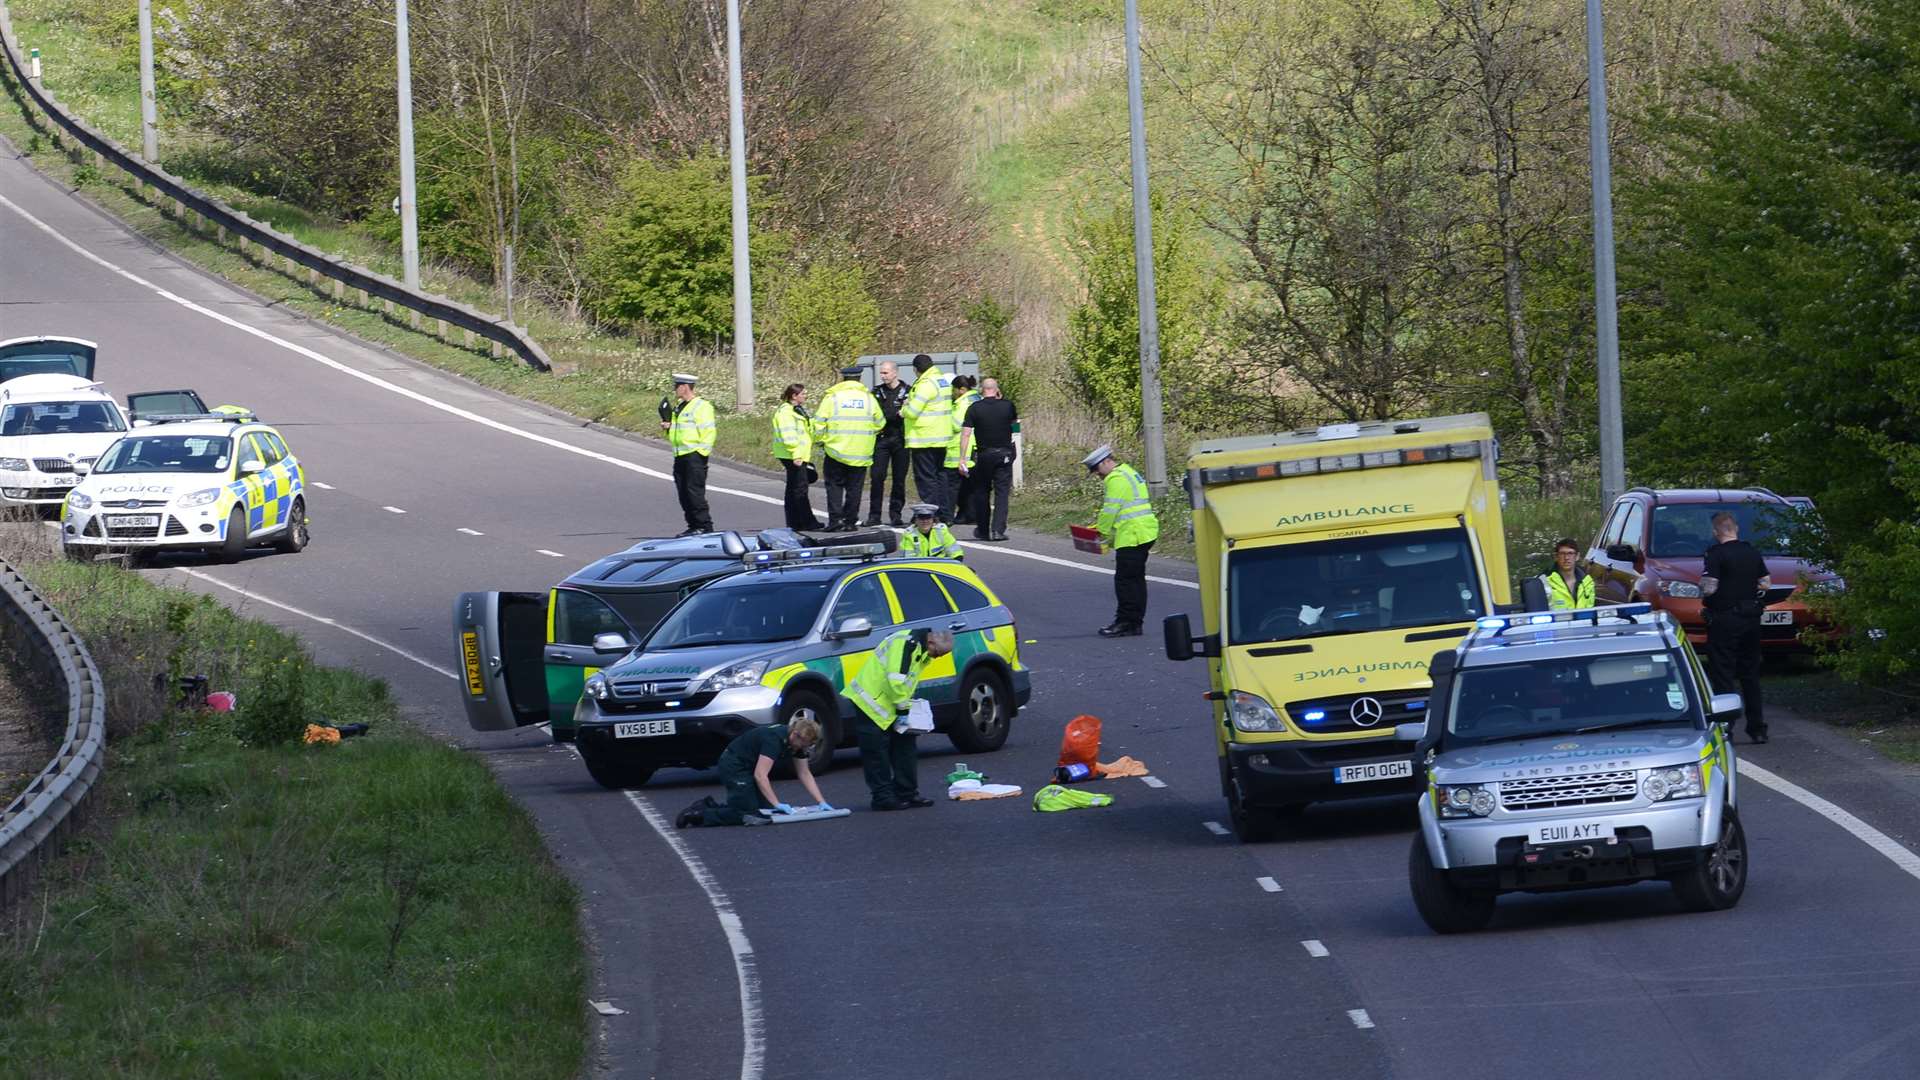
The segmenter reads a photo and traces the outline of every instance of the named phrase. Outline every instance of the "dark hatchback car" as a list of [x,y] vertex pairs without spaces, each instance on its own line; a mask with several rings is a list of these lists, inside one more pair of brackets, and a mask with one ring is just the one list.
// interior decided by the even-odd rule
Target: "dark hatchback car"
[[1755,545],[1766,559],[1772,586],[1762,618],[1762,648],[1776,654],[1806,649],[1801,633],[1811,627],[1816,634],[1832,633],[1832,627],[1818,618],[1806,602],[1809,596],[1841,591],[1845,583],[1830,571],[1790,552],[1784,539],[1800,513],[1813,509],[1805,497],[1785,498],[1763,488],[1733,489],[1633,489],[1617,497],[1586,557],[1596,577],[1596,600],[1604,605],[1643,601],[1671,614],[1695,645],[1704,645],[1706,629],[1702,613],[1700,584],[1706,550],[1715,543],[1711,519],[1722,510],[1734,513],[1740,522],[1740,537]]

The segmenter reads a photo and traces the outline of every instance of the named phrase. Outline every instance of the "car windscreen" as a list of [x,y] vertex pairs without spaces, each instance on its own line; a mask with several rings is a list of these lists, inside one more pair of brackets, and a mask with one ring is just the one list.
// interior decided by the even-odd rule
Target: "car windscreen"
[[1795,523],[1795,509],[1775,503],[1751,501],[1742,502],[1694,504],[1658,504],[1654,505],[1649,554],[1658,557],[1703,556],[1707,549],[1716,543],[1712,522],[1714,516],[1723,511],[1732,513],[1739,524],[1739,535],[1765,555],[1794,556],[1786,541]]
[[1396,533],[1234,550],[1228,558],[1229,631],[1232,644],[1282,641],[1337,634],[1462,622],[1485,613],[1480,582],[1465,529],[1454,528]]
[[196,435],[143,435],[121,438],[101,457],[93,471],[97,474],[178,472],[201,473],[217,473],[225,471],[231,463],[232,439],[224,436]]
[[49,434],[92,434],[125,431],[116,407],[100,401],[69,401],[65,402],[38,402],[9,405],[0,410],[0,436],[44,435]]
[[706,588],[694,593],[664,620],[645,646],[648,651],[718,645],[766,643],[798,639],[811,630],[832,584],[829,580],[760,580],[741,587]]
[[1448,706],[1447,737],[1449,745],[1524,739],[1622,727],[1690,723],[1694,717],[1683,672],[1684,662],[1675,652],[1655,652],[1588,656],[1459,669],[1453,674],[1453,687]]

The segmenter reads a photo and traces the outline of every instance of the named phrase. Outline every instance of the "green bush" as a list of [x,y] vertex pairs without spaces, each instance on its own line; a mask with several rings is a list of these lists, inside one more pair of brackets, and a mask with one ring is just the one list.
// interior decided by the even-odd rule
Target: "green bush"
[[873,343],[879,330],[880,308],[869,290],[865,268],[842,256],[814,260],[803,269],[789,272],[773,287],[766,319],[766,339],[790,360],[807,368],[824,368],[842,364],[864,353]]
[[268,746],[295,741],[303,734],[310,717],[308,686],[310,663],[304,655],[297,652],[251,669],[240,685],[234,730],[241,740],[251,746]]

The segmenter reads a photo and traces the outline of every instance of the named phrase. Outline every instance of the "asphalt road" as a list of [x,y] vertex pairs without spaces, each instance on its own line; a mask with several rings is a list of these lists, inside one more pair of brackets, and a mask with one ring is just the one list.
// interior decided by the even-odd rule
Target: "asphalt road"
[[[1507,901],[1489,932],[1447,939],[1430,935],[1413,910],[1404,878],[1412,808],[1387,802],[1307,814],[1283,841],[1249,848],[1226,837],[1198,666],[1165,662],[1153,637],[1106,642],[1093,633],[1110,616],[1111,580],[1054,539],[1016,535],[1016,546],[1050,561],[983,549],[971,562],[1016,610],[1036,693],[1002,752],[972,760],[999,782],[1045,783],[1065,721],[1085,711],[1105,720],[1104,754],[1144,759],[1155,779],[1106,782],[1114,807],[1043,816],[1015,799],[774,829],[675,832],[657,827],[688,800],[715,790],[708,774],[668,772],[634,797],[598,789],[571,752],[534,730],[490,737],[467,732],[457,698],[448,606],[462,589],[539,589],[602,553],[681,528],[662,449],[595,432],[343,338],[180,265],[35,175],[6,151],[0,167],[0,336],[65,332],[101,342],[101,376],[115,392],[186,385],[254,408],[284,431],[314,480],[312,547],[298,556],[259,554],[231,567],[181,557],[155,571],[305,634],[321,658],[385,675],[419,722],[482,755],[539,820],[556,855],[582,891],[597,967],[592,995],[627,1011],[598,1022],[597,1075],[679,1077],[1292,1076],[1338,1077],[1870,1077],[1920,1075],[1920,1026],[1911,1008],[1920,978],[1920,880],[1825,816],[1747,778],[1741,791],[1754,868],[1744,903],[1728,914],[1683,915],[1664,886]],[[1919,784],[1813,725],[1779,720],[1774,743],[1741,752],[1900,838],[1920,833]],[[716,466],[713,501],[722,528],[777,525],[777,484]],[[837,805],[866,803],[851,750],[823,786]],[[1195,607],[1192,589],[1155,583],[1152,616]],[[923,764],[923,786],[958,758],[935,737]]]

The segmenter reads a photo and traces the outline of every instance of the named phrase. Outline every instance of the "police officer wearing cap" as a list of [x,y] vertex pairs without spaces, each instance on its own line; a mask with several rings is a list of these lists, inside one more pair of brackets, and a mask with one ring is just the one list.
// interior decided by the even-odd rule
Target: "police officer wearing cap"
[[1102,445],[1082,460],[1088,471],[1103,478],[1104,497],[1096,524],[1103,543],[1114,550],[1116,560],[1114,585],[1117,603],[1115,621],[1098,632],[1105,637],[1141,635],[1147,602],[1146,563],[1150,550],[1158,535],[1158,525],[1145,481],[1132,466],[1119,463],[1108,445]]
[[963,549],[947,525],[936,520],[940,508],[928,502],[912,506],[913,522],[901,535],[900,552],[920,558],[942,558],[964,561]]
[[717,439],[714,406],[696,393],[697,376],[676,372],[673,377],[676,404],[663,405],[662,424],[674,453],[672,474],[687,527],[680,535],[687,536],[713,532],[713,524],[706,496],[706,486],[709,458]]
[[866,472],[873,460],[877,438],[884,425],[884,415],[876,399],[861,381],[862,368],[856,364],[841,368],[842,381],[829,388],[822,399],[815,418],[815,431],[825,451],[824,472],[829,531],[856,531],[859,527],[859,506]]

